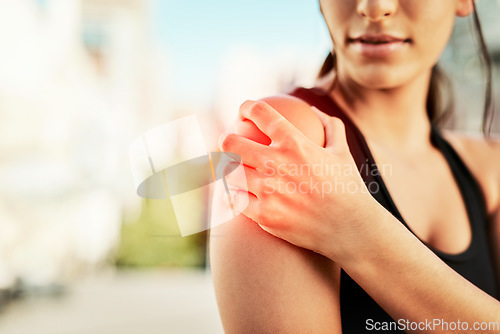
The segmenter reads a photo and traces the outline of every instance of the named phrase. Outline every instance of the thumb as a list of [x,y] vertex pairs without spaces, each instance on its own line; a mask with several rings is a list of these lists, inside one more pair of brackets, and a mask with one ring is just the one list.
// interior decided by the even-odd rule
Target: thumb
[[321,111],[313,106],[312,109],[317,115],[323,125],[325,133],[325,148],[330,148],[334,146],[341,145],[347,146],[345,127],[343,121],[339,118],[330,116]]

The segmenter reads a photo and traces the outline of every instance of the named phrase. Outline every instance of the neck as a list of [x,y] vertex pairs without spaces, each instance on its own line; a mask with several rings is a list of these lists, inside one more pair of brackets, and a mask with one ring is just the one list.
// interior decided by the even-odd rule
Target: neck
[[418,150],[429,146],[430,122],[427,115],[426,104],[431,72],[429,71],[398,87],[387,89],[367,89],[344,77],[339,72],[337,83],[331,93],[332,97],[360,129],[368,141],[390,148],[405,150]]

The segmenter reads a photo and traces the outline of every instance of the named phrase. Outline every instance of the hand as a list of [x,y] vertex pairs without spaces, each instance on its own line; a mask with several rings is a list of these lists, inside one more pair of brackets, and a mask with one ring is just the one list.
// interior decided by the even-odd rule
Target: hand
[[[233,204],[237,210],[257,223],[266,231],[297,246],[309,249],[333,259],[347,252],[353,240],[359,239],[360,233],[367,225],[367,218],[372,207],[378,204],[369,193],[360,175],[347,145],[344,125],[340,119],[328,116],[316,109],[315,111],[324,125],[326,142],[325,148],[313,143],[276,110],[264,102],[246,101],[240,108],[239,115],[241,121],[250,120],[266,135],[271,139],[271,144],[267,146],[233,133],[221,135],[219,144],[222,151],[236,153],[242,158],[247,184],[243,185],[242,180],[230,174],[226,178],[228,185],[234,189],[245,189],[234,193],[240,194],[233,198]],[[248,193],[249,201],[247,207],[240,207],[238,197]]]

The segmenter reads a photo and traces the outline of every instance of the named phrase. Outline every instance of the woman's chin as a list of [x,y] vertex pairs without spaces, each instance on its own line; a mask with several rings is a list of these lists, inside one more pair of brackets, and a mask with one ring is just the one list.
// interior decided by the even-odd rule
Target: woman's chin
[[[410,79],[398,71],[388,70],[381,70],[377,70],[365,71],[352,76],[352,77],[359,85],[368,89],[379,89],[377,90],[395,88],[402,85]],[[400,73],[393,73],[398,72]]]

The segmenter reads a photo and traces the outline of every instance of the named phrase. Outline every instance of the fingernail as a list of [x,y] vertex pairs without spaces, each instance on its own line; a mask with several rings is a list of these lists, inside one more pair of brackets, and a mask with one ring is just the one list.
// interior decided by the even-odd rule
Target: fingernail
[[248,106],[252,105],[257,101],[251,100],[247,100],[240,105],[240,110],[248,105]]
[[237,214],[242,213],[245,208],[241,196],[246,196],[240,191],[237,192],[236,191],[232,197],[232,205]]
[[314,106],[312,106],[311,109],[313,110],[320,120],[320,121],[324,122],[325,118],[326,117],[328,116],[316,107]]
[[227,135],[228,135],[228,132],[223,132],[219,137],[218,142],[218,146],[221,151],[223,151],[222,147],[222,143]]
[[322,113],[317,107],[313,106],[312,105],[311,109],[316,112]]

